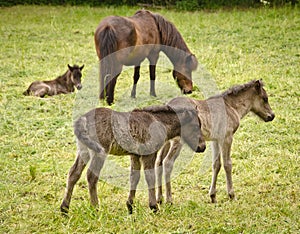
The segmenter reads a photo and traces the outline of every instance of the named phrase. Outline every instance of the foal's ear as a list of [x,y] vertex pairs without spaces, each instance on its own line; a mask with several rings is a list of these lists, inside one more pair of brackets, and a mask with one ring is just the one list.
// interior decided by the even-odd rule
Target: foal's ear
[[261,87],[262,89],[263,83],[261,79],[260,80],[256,80],[255,83],[255,87],[259,94],[261,91]]
[[73,72],[73,67],[68,64],[68,67],[71,72]]
[[84,68],[84,64],[79,68],[80,70],[80,71]]
[[186,63],[188,67],[192,70],[196,70],[197,66],[198,66],[198,62],[197,59],[194,54],[190,54],[190,55],[186,57]]

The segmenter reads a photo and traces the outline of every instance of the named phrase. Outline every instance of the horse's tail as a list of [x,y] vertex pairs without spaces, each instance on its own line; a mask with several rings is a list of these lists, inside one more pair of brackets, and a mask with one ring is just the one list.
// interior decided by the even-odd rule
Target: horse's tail
[[108,25],[103,29],[96,35],[97,39],[96,43],[98,43],[99,52],[100,66],[100,88],[101,92],[100,97],[104,99],[104,94],[105,86],[108,85],[104,83],[106,78],[107,79],[112,78],[108,76],[113,76],[117,74],[112,74],[113,72],[113,58],[112,54],[117,50],[117,37],[114,28]]
[[87,126],[87,119],[85,116],[81,116],[74,124],[74,132],[78,140],[84,144],[89,148],[98,153],[100,153],[104,151],[103,147],[96,141],[91,137]]

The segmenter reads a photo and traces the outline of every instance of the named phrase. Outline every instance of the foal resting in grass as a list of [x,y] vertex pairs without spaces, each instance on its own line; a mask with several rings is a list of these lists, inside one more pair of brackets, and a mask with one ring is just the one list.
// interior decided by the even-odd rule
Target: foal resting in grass
[[[197,100],[189,99],[190,101],[198,111],[198,115],[201,123],[201,131],[205,140],[212,141],[213,152],[212,167],[213,172],[212,181],[209,192],[212,203],[216,203],[216,185],[217,177],[221,167],[220,155],[222,155],[226,176],[228,196],[232,199],[235,197],[232,180],[232,164],[230,154],[231,147],[234,134],[238,128],[241,120],[247,113],[252,112],[266,122],[273,120],[275,116],[268,102],[268,96],[264,88],[261,80],[256,80],[245,84],[236,86],[231,88],[220,95],[214,96],[206,100]],[[174,162],[181,150],[181,144],[179,140],[175,138],[165,144],[158,157],[157,166],[158,191],[157,198],[157,202],[162,202],[162,172],[164,169],[166,186],[166,202],[172,202],[170,178]],[[170,104],[186,102],[187,98],[175,98],[168,103]]]
[[83,64],[81,67],[74,65],[73,67],[68,64],[68,70],[61,76],[60,76],[53,80],[47,81],[36,81],[32,83],[29,87],[23,94],[26,95],[31,95],[41,97],[43,97],[47,95],[50,96],[61,94],[65,94],[70,93],[75,91],[74,87],[76,87],[79,91],[82,87],[81,82],[82,73],[81,72],[84,66]]
[[174,108],[170,105],[168,106],[156,106],[133,110],[132,112],[118,112],[105,108],[100,108],[94,109],[79,118],[74,125],[74,131],[77,138],[77,146],[78,152],[76,160],[69,172],[65,194],[60,210],[64,213],[68,212],[73,189],[88,161],[91,160],[87,173],[87,178],[91,202],[92,205],[97,206],[98,202],[97,191],[96,187],[101,169],[108,154],[119,155],[131,155],[130,191],[127,202],[128,213],[132,213],[132,206],[140,176],[141,163],[144,168],[145,178],[148,186],[149,204],[150,208],[155,211],[158,209],[155,195],[155,163],[157,152],[167,140],[179,136],[196,152],[203,152],[205,149],[205,142],[201,135],[200,124],[196,109],[192,108]]

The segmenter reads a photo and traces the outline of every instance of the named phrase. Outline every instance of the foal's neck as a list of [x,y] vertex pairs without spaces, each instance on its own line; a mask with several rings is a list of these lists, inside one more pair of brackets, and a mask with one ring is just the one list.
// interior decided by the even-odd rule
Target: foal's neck
[[170,139],[180,135],[181,125],[180,121],[176,113],[171,113],[154,113],[153,114],[157,120],[161,122],[165,126],[167,133],[167,138]]
[[251,99],[249,96],[249,91],[243,92],[239,94],[235,95],[231,94],[233,95],[224,96],[224,100],[226,104],[233,108],[238,114],[240,119],[241,119],[249,113],[251,109],[252,103]]

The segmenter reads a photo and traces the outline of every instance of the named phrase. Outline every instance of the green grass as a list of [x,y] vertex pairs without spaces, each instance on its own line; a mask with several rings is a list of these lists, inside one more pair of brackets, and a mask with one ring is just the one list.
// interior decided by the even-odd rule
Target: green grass
[[[138,9],[125,7],[113,8],[17,6],[11,8],[0,8],[1,35],[0,94],[0,233],[226,233],[298,233],[300,229],[300,175],[299,171],[300,133],[299,111],[300,107],[300,50],[300,21],[298,8],[237,10],[210,12],[201,11],[192,13],[162,10],[158,11],[176,25],[192,51],[211,76],[220,90],[224,90],[235,84],[245,83],[253,79],[263,78],[269,97],[270,104],[276,115],[274,122],[264,123],[252,115],[246,116],[235,136],[232,152],[233,164],[233,177],[237,200],[232,202],[227,199],[224,169],[220,173],[218,183],[218,201],[216,205],[210,204],[208,193],[211,175],[209,154],[195,154],[193,158],[179,158],[176,166],[187,165],[173,180],[173,190],[174,202],[172,206],[162,205],[158,214],[152,214],[147,205],[147,190],[138,190],[134,215],[128,215],[125,204],[128,192],[127,186],[109,182],[109,170],[106,169],[106,179],[99,181],[98,190],[100,203],[99,212],[90,207],[86,180],[84,176],[76,186],[68,218],[61,216],[59,208],[65,187],[66,175],[75,158],[76,148],[72,128],[73,117],[97,105],[103,105],[97,98],[97,56],[94,48],[93,33],[100,20],[107,15],[131,15]],[[159,103],[179,94],[168,70],[159,67],[157,81],[164,85],[158,86],[158,98],[149,98],[148,93],[148,70],[143,68],[136,101],[129,98],[133,69],[124,70],[118,81],[116,89],[116,103],[112,108],[119,109]],[[52,79],[66,71],[68,63],[86,64],[83,73],[83,90],[75,94],[57,96],[43,99],[32,97],[24,97],[22,93],[32,81]],[[191,97],[202,99],[208,88],[198,85],[204,81],[194,80],[197,88]],[[112,156],[110,162],[115,162],[125,168],[129,166],[129,158],[116,159]]]

